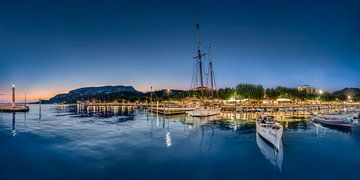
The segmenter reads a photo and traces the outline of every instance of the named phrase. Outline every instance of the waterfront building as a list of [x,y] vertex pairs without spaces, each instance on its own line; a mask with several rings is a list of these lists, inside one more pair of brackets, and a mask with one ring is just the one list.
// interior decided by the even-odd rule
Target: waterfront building
[[297,89],[300,91],[304,91],[308,93],[312,93],[315,94],[316,93],[316,89],[308,85],[300,85],[302,86],[298,86]]

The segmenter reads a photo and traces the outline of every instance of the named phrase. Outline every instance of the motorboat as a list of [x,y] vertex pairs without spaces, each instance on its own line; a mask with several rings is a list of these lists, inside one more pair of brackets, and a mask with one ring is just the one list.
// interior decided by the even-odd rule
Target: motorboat
[[259,135],[270,143],[274,146],[276,150],[279,150],[281,145],[281,141],[283,132],[283,126],[279,123],[275,122],[274,116],[260,116],[260,117],[256,119],[256,130]]
[[192,111],[196,108],[186,107],[184,108],[182,108],[182,110],[187,111]]
[[342,114],[340,113],[333,113],[329,114],[319,114],[315,116],[311,117],[314,122],[320,123],[326,125],[336,126],[341,127],[352,127],[353,118],[353,114],[351,113]]
[[360,117],[360,109],[357,109],[351,112],[353,115],[354,120],[355,119],[359,119]]

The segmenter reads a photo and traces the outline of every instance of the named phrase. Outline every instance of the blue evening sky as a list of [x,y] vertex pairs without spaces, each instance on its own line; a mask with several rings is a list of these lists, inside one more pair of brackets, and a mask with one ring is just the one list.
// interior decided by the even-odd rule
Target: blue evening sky
[[9,94],[9,85],[16,84],[21,93],[28,91],[30,99],[47,98],[57,93],[84,86],[96,86],[114,84],[133,85],[137,90],[148,91],[152,85],[157,89],[166,88],[188,89],[191,83],[194,61],[194,14],[200,15],[201,36],[204,47],[211,44],[218,87],[233,86],[241,82],[260,84],[269,87],[281,85],[294,86],[305,84],[330,91],[337,90],[346,87],[360,87],[360,1],[279,0],[217,1],[175,1],[171,0],[155,1],[147,0],[135,1],[55,0],[0,0],[0,93]]

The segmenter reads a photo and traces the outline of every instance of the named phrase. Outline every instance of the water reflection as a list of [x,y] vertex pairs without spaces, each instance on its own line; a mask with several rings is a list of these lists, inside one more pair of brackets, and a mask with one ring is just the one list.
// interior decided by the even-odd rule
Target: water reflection
[[77,117],[97,117],[102,118],[119,117],[117,122],[123,122],[131,120],[134,120],[135,112],[136,111],[133,107],[129,106],[93,106],[75,105],[71,106],[67,105],[63,105],[61,106],[55,106],[53,110],[56,112],[57,116],[67,116],[71,115]]
[[282,170],[283,154],[284,154],[282,142],[281,143],[278,151],[265,140],[257,133],[256,134],[256,141],[257,145],[261,152],[268,161],[275,167],[280,171]]
[[25,133],[27,133],[28,132],[27,127],[27,112],[24,112],[24,121]]
[[39,104],[39,118],[37,119],[41,120],[41,113],[42,115],[41,111],[42,113],[41,108],[42,110],[41,105],[41,101]]
[[[113,172],[115,176],[119,171],[118,167],[124,167],[124,174],[131,172],[148,174],[155,171],[159,176],[161,167],[168,166],[173,174],[180,177],[184,171],[194,174],[198,177],[210,177],[232,179],[238,179],[240,174],[247,179],[267,179],[269,174],[273,173],[281,179],[290,179],[300,169],[308,168],[310,174],[317,173],[318,168],[323,172],[331,168],[331,164],[338,164],[347,160],[350,165],[340,170],[347,170],[349,166],[355,167],[360,145],[358,139],[360,134],[358,125],[353,127],[353,136],[346,136],[341,130],[315,126],[305,118],[284,118],[282,123],[288,125],[284,130],[283,143],[278,152],[256,134],[255,124],[253,120],[256,115],[249,113],[224,113],[218,116],[200,118],[183,115],[173,116],[165,116],[127,107],[113,107],[79,108],[75,106],[68,106],[42,105],[41,114],[38,105],[32,105],[30,112],[26,114],[16,113],[0,113],[0,129],[1,141],[7,145],[2,148],[2,154],[11,154],[6,157],[17,160],[15,162],[25,161],[29,166],[19,168],[23,171],[30,167],[48,166],[51,171],[60,169],[61,173],[68,175],[76,171],[85,174],[108,174]],[[310,163],[303,161],[308,155],[321,152],[322,156],[315,156],[310,159]],[[138,162],[144,159],[148,161],[141,161],[143,166],[139,169]],[[61,162],[62,168],[57,167],[54,162]],[[321,139],[321,144],[315,133],[320,137],[327,137]],[[30,157],[36,157],[37,162],[32,158],[25,157],[24,154]],[[337,154],[345,154],[345,156],[334,156]],[[91,165],[85,168],[81,164]],[[201,166],[204,170],[196,171]],[[43,120],[38,123],[39,116]],[[30,169],[37,174],[36,169]],[[157,176],[153,179],[162,179]],[[324,174],[319,173],[317,177]],[[16,163],[12,168],[17,167]],[[260,168],[262,173],[258,173]],[[20,144],[22,148],[18,148]]]
[[317,137],[320,138],[326,136],[327,134],[335,131],[338,132],[345,134],[347,134],[351,136],[352,132],[352,130],[351,128],[339,127],[338,127],[327,125],[322,124],[313,122],[314,127],[315,126]]
[[167,120],[168,124],[167,126],[167,130],[165,139],[166,143],[166,146],[169,147],[172,145],[171,135],[170,130],[170,120]]
[[17,133],[16,130],[15,126],[16,124],[16,119],[15,118],[16,114],[14,111],[12,114],[12,128],[11,133],[13,137],[15,137]]

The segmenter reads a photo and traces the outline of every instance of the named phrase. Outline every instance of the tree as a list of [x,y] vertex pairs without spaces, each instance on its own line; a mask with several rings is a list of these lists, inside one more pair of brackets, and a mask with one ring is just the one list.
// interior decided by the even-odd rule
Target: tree
[[327,92],[325,92],[320,96],[320,100],[323,101],[335,101],[336,100],[336,96],[331,93]]
[[236,96],[236,90],[232,88],[227,87],[225,88],[220,88],[217,92],[217,97],[224,100],[227,100]]
[[236,92],[238,97],[242,98],[255,99],[262,99],[264,96],[264,89],[262,85],[244,84],[238,84],[236,87]]
[[275,99],[279,98],[280,94],[280,91],[276,88],[267,88],[265,93],[266,93],[267,98],[271,99]]

